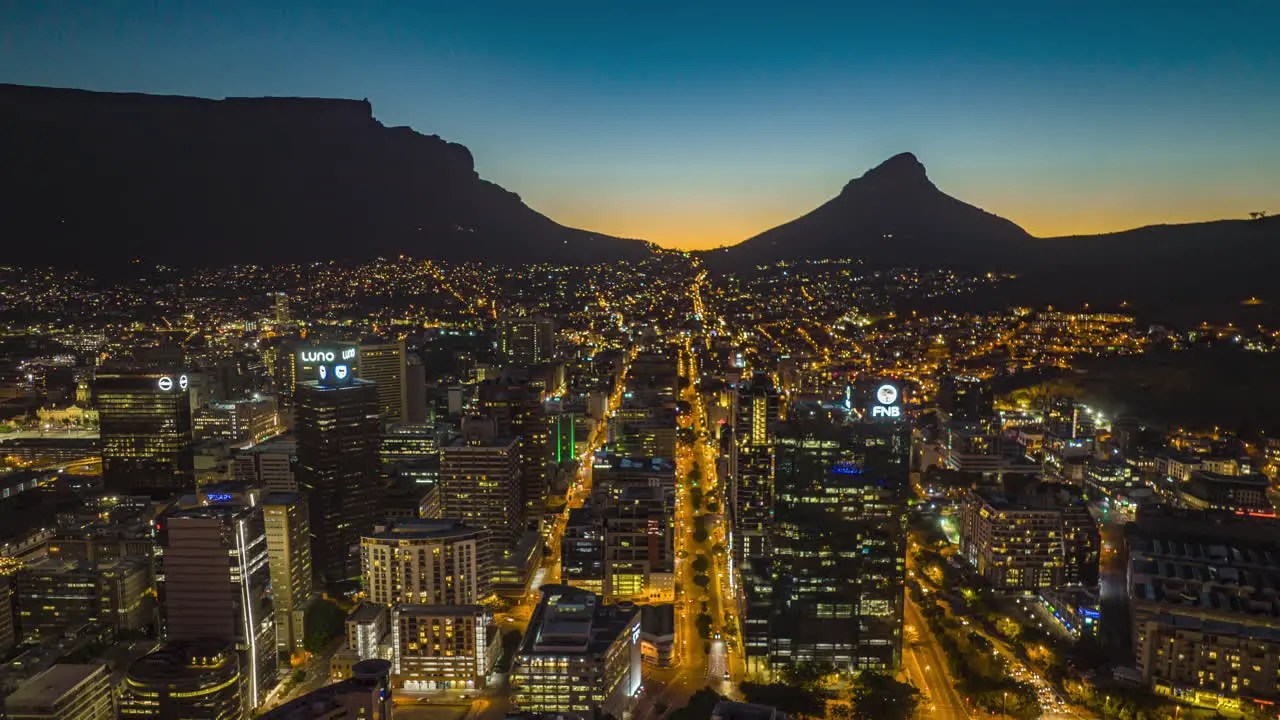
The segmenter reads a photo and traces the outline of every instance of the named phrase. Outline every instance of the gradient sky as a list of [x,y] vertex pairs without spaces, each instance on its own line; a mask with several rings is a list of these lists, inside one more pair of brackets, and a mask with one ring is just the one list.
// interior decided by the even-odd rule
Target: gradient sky
[[838,193],[845,182],[897,152],[914,151],[942,190],[1019,223],[1036,235],[1091,233],[1148,224],[1247,216],[1248,211],[1280,208],[1280,0],[1075,0],[845,2],[522,2],[457,0],[293,2],[95,0],[79,3],[14,0],[0,4],[0,82],[205,96],[288,95],[369,98],[380,121],[442,136],[470,147],[481,175],[519,193],[532,207],[565,224],[689,249],[736,242],[808,211]]

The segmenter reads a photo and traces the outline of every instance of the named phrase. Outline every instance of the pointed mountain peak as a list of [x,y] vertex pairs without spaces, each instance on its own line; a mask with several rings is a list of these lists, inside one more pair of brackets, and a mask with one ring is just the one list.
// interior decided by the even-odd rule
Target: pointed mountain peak
[[927,179],[925,168],[915,155],[909,152],[904,152],[891,157],[864,174],[863,178],[881,177],[912,178]]
[[913,153],[905,152],[893,156],[866,172],[860,177],[850,181],[843,190],[847,192],[856,187],[876,186],[887,187],[905,187],[910,186],[933,187],[926,174],[926,170]]

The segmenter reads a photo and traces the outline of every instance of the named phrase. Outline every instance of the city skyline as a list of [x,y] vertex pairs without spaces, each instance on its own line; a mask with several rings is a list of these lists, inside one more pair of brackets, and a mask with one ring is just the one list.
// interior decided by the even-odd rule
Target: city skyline
[[1277,55],[1265,33],[1276,7],[1257,7],[1247,21],[1224,10],[1202,13],[1187,3],[1030,9],[1000,2],[966,13],[938,4],[905,12],[891,9],[693,8],[674,4],[642,12],[589,6],[416,9],[394,3],[370,9],[281,5],[129,9],[103,4],[6,9],[0,52],[6,82],[213,97],[273,95],[369,98],[379,120],[462,143],[472,150],[480,175],[520,194],[530,206],[566,225],[688,250],[736,243],[807,212],[838,193],[847,181],[899,151],[915,152],[942,190],[1014,221],[1038,237],[1105,232],[1149,224],[1247,217],[1251,211],[1277,209],[1270,189],[1280,184],[1280,148],[1266,141],[1280,105],[1262,89],[1277,80]]

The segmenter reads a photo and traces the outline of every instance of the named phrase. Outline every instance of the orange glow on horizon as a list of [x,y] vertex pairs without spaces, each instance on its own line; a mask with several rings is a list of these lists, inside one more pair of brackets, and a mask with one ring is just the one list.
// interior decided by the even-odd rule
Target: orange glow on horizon
[[[702,217],[685,212],[677,215],[609,216],[587,213],[566,213],[554,217],[562,224],[618,237],[633,238],[653,242],[663,247],[681,250],[703,250],[734,245],[806,213],[810,208],[789,214],[764,209],[746,214]],[[984,208],[1018,224],[1035,237],[1044,238],[1112,233],[1150,225],[1192,223],[1229,219],[1248,220],[1248,213],[1235,208],[1249,205],[1245,202],[1226,207],[1208,206],[1183,206],[1163,214],[1141,208],[1129,210],[1097,208],[1092,212],[1071,213],[1038,211],[1033,208],[1003,212],[990,206]]]

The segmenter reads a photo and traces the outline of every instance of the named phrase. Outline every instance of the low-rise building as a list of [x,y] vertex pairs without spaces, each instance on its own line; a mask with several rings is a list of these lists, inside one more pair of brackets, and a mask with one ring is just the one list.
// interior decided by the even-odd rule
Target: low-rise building
[[389,678],[391,662],[383,660],[366,660],[355,664],[348,678],[320,688],[295,699],[259,716],[259,720],[391,720],[393,704],[393,692]]
[[563,585],[551,585],[542,587],[542,596],[517,651],[511,674],[515,705],[521,710],[546,713],[605,714],[622,717],[629,711],[641,686],[640,609],[631,603],[607,605],[594,593]]
[[116,720],[115,691],[110,685],[106,666],[94,664],[58,664],[36,675],[22,684],[15,692],[4,698],[5,717],[11,720]]
[[1223,510],[1232,512],[1269,514],[1274,512],[1274,508],[1268,497],[1269,481],[1262,474],[1242,475],[1229,475],[1202,470],[1192,472],[1189,478],[1178,487],[1179,503],[1190,509],[1203,510]]

